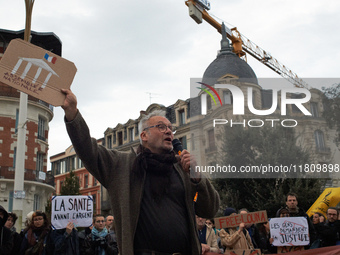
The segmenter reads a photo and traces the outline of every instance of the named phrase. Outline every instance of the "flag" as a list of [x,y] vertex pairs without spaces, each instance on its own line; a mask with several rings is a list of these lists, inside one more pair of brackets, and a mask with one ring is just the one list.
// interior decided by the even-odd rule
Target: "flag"
[[307,212],[308,216],[310,216],[310,217],[317,212],[318,212],[326,216],[327,210],[330,207],[335,207],[340,201],[340,188],[326,188],[324,191],[309,209]]
[[47,52],[44,57],[47,61],[53,63],[51,64],[55,64],[55,63],[57,59],[56,57],[50,56],[49,55]]

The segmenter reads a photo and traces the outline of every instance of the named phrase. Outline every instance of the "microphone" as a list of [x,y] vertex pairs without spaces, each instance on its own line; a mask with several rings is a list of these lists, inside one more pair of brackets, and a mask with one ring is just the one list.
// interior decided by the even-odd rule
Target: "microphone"
[[179,155],[180,155],[183,150],[183,147],[181,143],[178,139],[174,139],[172,140],[173,148],[174,152]]

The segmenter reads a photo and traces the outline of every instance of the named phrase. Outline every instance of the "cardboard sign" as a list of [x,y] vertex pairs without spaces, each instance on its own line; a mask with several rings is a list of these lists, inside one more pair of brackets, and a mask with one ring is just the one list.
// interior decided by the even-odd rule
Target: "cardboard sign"
[[68,222],[73,222],[75,226],[80,227],[88,227],[92,224],[93,216],[93,200],[92,196],[53,196],[51,206],[52,204],[51,222],[53,229],[61,229],[66,228]]
[[260,255],[262,254],[260,249],[248,250],[249,249],[242,250],[244,249],[236,249],[234,250],[226,250],[224,254],[231,255]]
[[286,247],[277,247],[277,252],[278,254],[285,253],[293,252],[298,251],[302,251],[304,250],[304,246],[288,246],[290,247],[284,246]]
[[240,225],[240,223],[250,224],[254,224],[263,222],[267,222],[268,220],[266,211],[256,211],[258,212],[254,212],[245,214],[239,214],[231,216],[216,218],[214,219],[216,228],[220,229],[223,228],[229,228],[236,227]]
[[270,224],[270,230],[271,236],[274,240],[272,245],[277,246],[304,246],[310,243],[309,235],[309,231],[307,219],[304,217],[285,217],[283,218],[271,218],[269,222]]
[[20,39],[13,39],[10,43],[5,53],[0,62],[0,81],[27,94],[42,100],[55,106],[59,106],[63,104],[65,96],[60,90],[62,88],[69,89],[71,85],[77,70],[73,63],[56,55],[51,52]]

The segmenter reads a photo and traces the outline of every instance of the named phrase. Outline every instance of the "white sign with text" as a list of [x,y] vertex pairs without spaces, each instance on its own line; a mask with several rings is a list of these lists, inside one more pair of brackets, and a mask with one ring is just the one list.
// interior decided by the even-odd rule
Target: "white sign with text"
[[88,227],[92,224],[93,214],[93,200],[92,196],[53,196],[51,203],[52,208],[51,217],[51,224],[54,229],[61,229],[66,228],[68,222],[73,222],[76,227]]
[[273,244],[275,246],[301,246],[308,245],[310,242],[309,235],[309,231],[307,219],[304,217],[285,217],[281,218],[271,218],[269,222],[270,224],[270,229],[271,237],[274,239]]

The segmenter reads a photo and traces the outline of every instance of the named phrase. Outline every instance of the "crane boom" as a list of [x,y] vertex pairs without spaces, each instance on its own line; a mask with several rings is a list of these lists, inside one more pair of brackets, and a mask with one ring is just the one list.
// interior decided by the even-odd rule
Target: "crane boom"
[[[298,77],[298,75],[281,63],[264,50],[239,32],[236,27],[231,29],[226,27],[227,36],[231,41],[233,45],[233,50],[236,55],[240,57],[244,57],[247,53],[286,79],[297,87],[305,88],[309,88],[308,84],[305,81]],[[203,6],[197,3],[196,0],[188,0],[184,3],[189,7],[189,14],[198,24],[202,22],[202,18],[203,19],[215,28],[216,28],[219,33],[222,33],[222,25],[212,17],[208,13]]]

